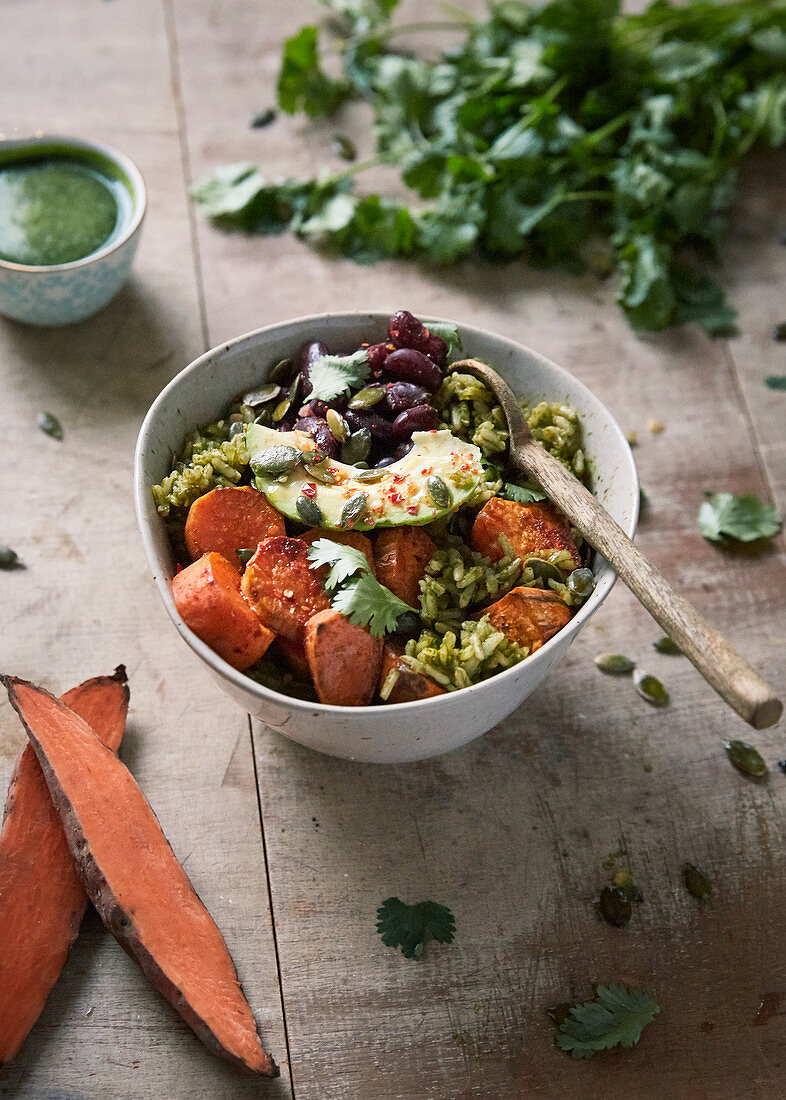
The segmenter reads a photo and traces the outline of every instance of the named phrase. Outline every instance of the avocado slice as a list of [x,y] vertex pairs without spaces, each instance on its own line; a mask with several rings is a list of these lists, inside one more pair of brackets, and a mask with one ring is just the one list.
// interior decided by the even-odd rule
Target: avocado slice
[[[255,473],[255,485],[276,509],[291,519],[310,525],[339,529],[369,530],[378,527],[427,524],[458,509],[471,501],[485,480],[479,448],[459,439],[447,430],[412,433],[413,447],[405,457],[390,466],[372,471],[327,459],[310,470],[299,461],[279,477],[262,471],[265,453],[273,448],[290,447],[301,452],[314,452],[315,444],[309,435],[300,431],[284,433],[252,422],[246,429],[246,444]],[[276,462],[269,463],[275,472]]]

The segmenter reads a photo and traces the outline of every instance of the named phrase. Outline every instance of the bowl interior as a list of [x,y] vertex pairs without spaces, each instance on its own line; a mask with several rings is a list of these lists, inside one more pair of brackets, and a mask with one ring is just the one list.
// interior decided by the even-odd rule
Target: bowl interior
[[[320,314],[260,329],[210,350],[175,377],[156,399],[143,424],[137,444],[135,484],[137,514],[148,562],[171,618],[186,641],[220,676],[257,698],[284,701],[294,709],[347,711],[323,704],[306,703],[276,693],[233,670],[187,628],[175,610],[169,588],[175,565],[164,524],[155,509],[150,488],[168,473],[186,435],[196,426],[215,420],[239,393],[261,382],[269,368],[280,359],[298,355],[305,342],[321,338],[333,353],[351,352],[363,341],[377,342],[385,337],[388,314],[370,313]],[[482,359],[498,369],[521,398],[533,404],[541,400],[562,401],[579,410],[594,491],[604,506],[630,536],[635,530],[639,504],[638,480],[629,444],[611,414],[585,386],[566,371],[519,344],[471,326],[459,325],[465,355]],[[563,630],[524,663],[549,662],[550,648],[557,638],[576,633],[609,593],[616,574],[598,554],[593,565],[596,576],[596,589]],[[515,676],[522,666],[514,666],[492,679],[463,690],[473,693],[504,677]],[[425,701],[394,704],[394,708],[437,707],[447,696]],[[376,707],[351,709],[358,717]]]

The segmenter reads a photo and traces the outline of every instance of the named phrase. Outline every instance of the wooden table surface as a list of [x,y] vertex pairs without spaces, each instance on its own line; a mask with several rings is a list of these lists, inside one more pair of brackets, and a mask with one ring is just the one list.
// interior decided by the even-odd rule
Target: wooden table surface
[[[729,765],[721,743],[751,733],[683,660],[652,651],[660,630],[620,586],[576,642],[567,660],[513,716],[467,748],[432,761],[397,767],[355,765],[313,754],[249,720],[220,690],[172,629],[147,572],[131,504],[132,454],[140,420],[162,385],[205,348],[266,323],[325,310],[401,308],[467,320],[527,343],[574,371],[641,440],[635,454],[648,501],[636,540],[775,685],[786,688],[786,564],[780,539],[762,554],[720,551],[699,537],[694,520],[704,489],[754,492],[786,507],[786,396],[764,388],[765,375],[786,372],[786,349],[771,339],[772,325],[785,319],[786,158],[775,156],[748,172],[725,255],[725,283],[740,312],[740,336],[714,343],[692,326],[648,338],[634,335],[614,305],[612,285],[514,266],[433,272],[397,262],[366,268],[321,257],[290,237],[247,238],[213,231],[188,201],[189,186],[220,163],[250,159],[278,177],[340,164],[331,150],[332,129],[287,119],[254,131],[249,119],[272,101],[281,40],[316,14],[305,0],[113,0],[6,0],[1,9],[0,130],[8,136],[41,130],[110,141],[135,158],[149,184],[149,212],[132,282],[104,312],[80,326],[46,332],[0,320],[2,483],[0,540],[16,548],[27,568],[1,575],[0,667],[58,691],[125,662],[133,704],[123,752],[199,892],[225,934],[268,1047],[282,1067],[277,1082],[249,1081],[209,1055],[91,914],[24,1053],[0,1073],[0,1096],[51,1098],[408,1098],[768,1098],[786,1096],[786,916],[784,728],[750,735],[771,766],[762,782],[745,778]],[[663,1009],[635,1049],[576,1063],[555,1048],[548,1007],[590,996],[595,982],[630,982],[650,990]],[[446,903],[456,913],[457,938],[413,963],[382,944],[375,930],[375,908],[390,895]],[[665,681],[673,698],[668,710],[653,710],[626,682],[601,676],[591,659],[605,649],[628,653]],[[615,869],[630,869],[646,897],[625,930],[600,921],[592,902]],[[0,704],[0,780],[5,788],[22,733],[6,701]],[[700,905],[681,885],[683,862],[697,862],[714,880],[712,900]],[[34,426],[41,409],[60,417],[66,437],[57,443]],[[367,147],[366,116],[353,110],[341,126]],[[783,995],[779,1013],[757,1013],[764,995]],[[647,432],[648,417],[664,421],[663,435]]]

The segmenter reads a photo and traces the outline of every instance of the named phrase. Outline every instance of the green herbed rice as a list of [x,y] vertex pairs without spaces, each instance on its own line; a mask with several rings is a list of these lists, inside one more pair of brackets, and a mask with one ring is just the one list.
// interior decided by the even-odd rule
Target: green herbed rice
[[158,513],[166,517],[172,509],[186,509],[199,497],[217,487],[235,485],[241,480],[242,474],[249,461],[244,434],[240,433],[230,439],[230,426],[224,419],[193,432],[187,437],[178,461],[171,473],[151,489]]
[[427,630],[407,643],[403,660],[415,671],[428,676],[450,691],[467,687],[517,663],[528,655],[529,650],[507,639],[504,634],[494,628],[486,616],[479,620],[468,619],[462,622],[459,629],[447,631],[443,634]]

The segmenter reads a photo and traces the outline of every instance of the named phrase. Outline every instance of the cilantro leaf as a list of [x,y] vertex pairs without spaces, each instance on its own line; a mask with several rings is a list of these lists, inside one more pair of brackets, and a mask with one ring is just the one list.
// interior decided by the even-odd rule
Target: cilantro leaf
[[443,323],[426,321],[425,323],[430,333],[442,339],[446,344],[448,349],[447,354],[449,360],[457,353],[463,350],[461,337],[457,328],[453,325],[447,323]]
[[406,612],[413,612],[412,608],[374,578],[367,571],[334,593],[331,598],[332,606],[356,625],[368,626],[372,635],[380,637],[395,630],[399,618]]
[[596,999],[573,1005],[560,1026],[556,1041],[559,1048],[577,1059],[589,1059],[597,1052],[617,1046],[630,1047],[638,1042],[645,1026],[661,1011],[657,1003],[639,989],[619,985],[598,985]]
[[312,563],[310,568],[315,569],[324,566],[331,566],[330,572],[322,583],[326,591],[331,592],[339,585],[357,573],[369,571],[368,560],[363,552],[351,546],[340,544],[328,538],[321,538],[314,541],[309,548],[307,556]]
[[453,943],[455,931],[455,920],[450,908],[431,901],[425,901],[412,905],[408,905],[395,896],[385,900],[377,911],[377,930],[386,946],[399,947],[406,958],[419,958],[430,939],[440,943]]
[[358,388],[368,377],[369,372],[368,353],[362,349],[347,356],[325,355],[318,358],[309,370],[309,377],[312,387],[310,400],[330,401],[354,388]]
[[498,495],[506,499],[520,503],[529,503],[547,499],[546,493],[539,489],[534,489],[510,483],[505,483],[502,490]]
[[300,108],[311,118],[333,114],[344,101],[352,95],[352,88],[346,81],[331,77],[320,68],[318,49],[318,28],[314,26],[305,26],[285,43],[278,83],[278,97],[280,108],[292,115]]
[[697,517],[698,529],[705,539],[724,545],[731,539],[741,542],[750,542],[760,538],[770,538],[778,533],[782,525],[782,518],[775,508],[766,504],[752,493],[736,497],[730,493],[706,494],[707,498],[700,506]]

